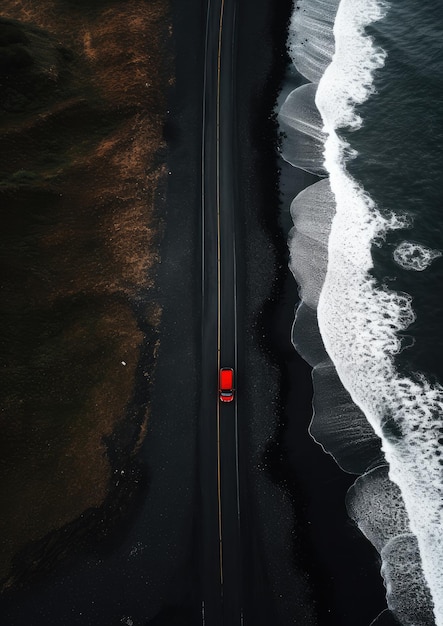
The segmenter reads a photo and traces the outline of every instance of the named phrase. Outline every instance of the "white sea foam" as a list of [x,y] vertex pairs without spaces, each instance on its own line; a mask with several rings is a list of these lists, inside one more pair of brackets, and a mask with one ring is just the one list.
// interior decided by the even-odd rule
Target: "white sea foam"
[[330,174],[331,187],[336,199],[336,214],[332,223],[328,251],[328,269],[318,305],[319,326],[326,349],[333,361],[342,382],[382,440],[384,453],[390,466],[390,477],[400,488],[410,521],[411,529],[417,537],[424,573],[432,594],[436,624],[443,626],[443,468],[440,449],[443,432],[443,388],[438,385],[433,386],[422,377],[402,377],[395,371],[393,358],[400,349],[400,342],[396,332],[405,330],[414,319],[410,296],[377,285],[369,273],[372,267],[371,246],[374,241],[382,239],[389,230],[403,226],[401,219],[382,217],[374,203],[345,169],[349,146],[336,135],[339,128],[358,128],[362,121],[355,111],[355,105],[364,102],[373,92],[373,73],[384,65],[385,55],[364,32],[366,26],[382,17],[386,7],[378,0],[341,0],[334,26],[336,48],[332,63],[326,70],[318,87],[316,101],[324,122],[324,129],[328,137],[325,144],[325,165]]
[[403,626],[435,626],[432,604],[429,589],[424,578],[420,565],[420,554],[415,534],[407,534],[399,535],[389,541],[381,551],[382,561],[382,567],[381,571],[385,582],[388,606]]
[[283,120],[287,120],[292,127],[316,139],[321,143],[326,139],[322,130],[323,125],[321,116],[315,104],[316,85],[309,83],[300,86],[291,92],[287,97],[280,110],[279,115]]
[[388,477],[388,467],[384,465],[376,468],[360,477],[348,491],[346,504],[348,512],[365,535],[377,549],[382,559],[382,572],[385,582],[388,606],[404,626],[434,626],[432,604],[429,589],[424,578],[416,536],[410,532],[409,520],[400,489]]
[[382,465],[364,474],[358,478],[348,492],[346,502],[348,514],[356,523],[363,533],[380,553],[388,541],[400,535],[410,533],[410,527],[409,520],[400,490],[388,477],[388,466]]
[[290,267],[299,286],[300,297],[310,308],[316,308],[326,274],[328,250],[328,240],[333,216],[335,212],[334,198],[330,189],[329,180],[325,179],[314,184],[299,193],[290,206],[294,226],[289,235],[290,261]]
[[326,352],[319,332],[317,320],[316,310],[309,307],[306,303],[302,301],[297,308],[294,322],[292,330],[292,342],[297,351],[302,357],[311,367],[315,367],[323,362],[331,362]]
[[438,250],[435,250],[421,244],[409,241],[404,241],[396,247],[393,253],[393,257],[397,264],[403,268],[408,270],[423,271],[438,257],[442,256],[442,252]]
[[281,151],[283,158],[292,165],[321,176],[327,175],[323,163],[323,146],[325,137],[322,131],[322,120],[315,103],[316,86],[312,84],[307,84],[299,87],[291,92],[287,97],[278,114],[279,125],[284,134]]
[[298,0],[295,4],[295,9],[292,16],[289,32],[289,52],[295,66],[300,73],[314,83],[318,83],[326,68],[330,63],[334,50],[334,44],[332,28],[339,0]]
[[299,193],[291,205],[291,213],[294,225],[289,238],[290,256],[290,267],[299,286],[299,291],[302,302],[297,311],[293,327],[292,340],[299,354],[314,367],[313,375],[314,397],[313,401],[314,413],[310,428],[310,435],[331,455],[344,470],[353,473],[361,473],[376,461],[380,462],[380,446],[379,441],[361,411],[353,402],[337,376],[335,369],[324,348],[317,324],[316,308],[325,277],[327,266],[327,248],[332,219],[335,212],[335,200],[330,188],[329,180],[325,179],[314,184]]

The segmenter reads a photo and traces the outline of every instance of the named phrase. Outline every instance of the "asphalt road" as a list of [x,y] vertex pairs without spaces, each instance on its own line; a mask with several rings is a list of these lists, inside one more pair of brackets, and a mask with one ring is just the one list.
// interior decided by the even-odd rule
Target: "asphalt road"
[[[256,520],[257,502],[257,485],[251,485],[251,474],[248,467],[251,445],[251,408],[247,400],[251,392],[251,378],[246,369],[246,333],[251,320],[246,317],[246,213],[240,199],[244,196],[239,174],[241,170],[240,129],[237,113],[240,109],[241,87],[237,70],[244,55],[250,55],[250,14],[239,0],[207,0],[202,113],[201,193],[202,305],[202,362],[198,452],[200,485],[199,555],[201,623],[206,626],[279,626],[281,622],[275,602],[275,584],[270,579],[269,556],[263,548],[263,521]],[[218,398],[218,374],[220,367],[234,367],[236,395],[232,403],[222,405]],[[256,9],[252,3],[248,11]]]
[[[206,30],[202,119],[202,297],[203,304],[202,345],[202,390],[201,394],[199,455],[200,461],[202,528],[200,570],[201,574],[202,622],[208,626],[235,626],[243,624],[241,517],[241,501],[239,472],[238,399],[241,394],[241,363],[237,328],[236,224],[239,218],[235,157],[236,126],[235,101],[236,2],[232,0],[208,0]],[[233,403],[220,404],[218,397],[218,372],[221,367],[234,367],[236,391]]]

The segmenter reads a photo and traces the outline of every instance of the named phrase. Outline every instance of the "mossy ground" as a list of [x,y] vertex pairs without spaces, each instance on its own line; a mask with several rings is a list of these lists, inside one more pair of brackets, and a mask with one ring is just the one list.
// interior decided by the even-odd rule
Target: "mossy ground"
[[[0,204],[2,265],[0,331],[2,379],[0,427],[0,460],[1,536],[0,579],[9,580],[12,560],[26,546],[79,517],[87,508],[100,507],[110,493],[112,472],[106,441],[127,418],[127,409],[133,399],[141,352],[155,351],[155,342],[147,347],[145,327],[156,328],[160,314],[152,295],[162,219],[154,203],[165,169],[161,159],[165,96],[170,80],[169,19],[167,3],[160,0],[92,3],[21,0],[5,0],[0,28],[0,81],[4,86],[1,108]],[[140,312],[142,302],[149,303],[150,314]],[[146,432],[146,423],[141,422],[140,436]]]

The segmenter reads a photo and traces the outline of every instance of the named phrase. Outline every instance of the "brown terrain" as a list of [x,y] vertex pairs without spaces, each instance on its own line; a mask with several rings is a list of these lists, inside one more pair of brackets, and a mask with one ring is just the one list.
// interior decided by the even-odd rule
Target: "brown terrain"
[[134,455],[145,435],[149,410],[133,411],[135,388],[145,381],[147,395],[155,356],[161,310],[155,301],[155,273],[162,227],[160,204],[166,171],[162,133],[168,87],[172,81],[169,4],[164,0],[3,0],[0,24],[1,242],[1,276],[0,331],[2,354],[2,376],[0,430],[0,578],[8,588],[20,578],[16,557],[84,514],[101,507],[116,485],[109,447],[127,427],[124,455]]

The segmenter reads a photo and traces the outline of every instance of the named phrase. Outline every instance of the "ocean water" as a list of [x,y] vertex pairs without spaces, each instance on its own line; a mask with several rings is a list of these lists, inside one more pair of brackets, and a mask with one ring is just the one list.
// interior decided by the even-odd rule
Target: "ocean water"
[[314,396],[311,434],[346,471],[361,475],[348,495],[347,507],[351,517],[380,553],[389,609],[403,625],[443,625],[443,370],[442,347],[443,219],[440,176],[443,171],[443,57],[441,53],[443,8],[438,0],[340,0],[298,0],[294,5],[289,41],[290,57],[307,82],[289,95],[280,111],[280,124],[285,133],[281,156],[293,165],[325,177],[295,197],[291,209],[294,225],[290,235],[291,268],[298,283],[301,302],[294,321],[293,344],[313,367]]

